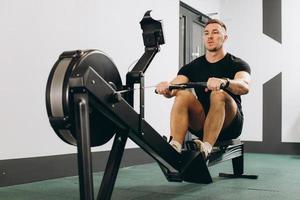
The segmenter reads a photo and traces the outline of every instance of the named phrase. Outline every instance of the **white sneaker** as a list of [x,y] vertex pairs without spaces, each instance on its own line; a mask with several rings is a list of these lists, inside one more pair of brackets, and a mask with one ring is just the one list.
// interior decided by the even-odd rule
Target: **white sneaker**
[[207,159],[210,152],[208,150],[205,146],[204,142],[203,142],[200,140],[197,139],[193,141],[195,142],[197,146],[197,150],[201,152],[204,152],[205,159]]
[[169,144],[179,153],[181,153],[182,149],[182,145],[178,142],[174,140],[171,140]]

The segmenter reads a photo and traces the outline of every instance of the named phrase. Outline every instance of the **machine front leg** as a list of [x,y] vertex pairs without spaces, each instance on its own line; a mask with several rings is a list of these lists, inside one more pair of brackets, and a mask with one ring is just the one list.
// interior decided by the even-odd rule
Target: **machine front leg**
[[110,200],[113,190],[117,176],[122,158],[124,151],[126,142],[128,137],[127,134],[117,133],[115,136],[114,142],[109,156],[104,174],[101,185],[98,195],[97,200]]
[[87,94],[75,94],[74,99],[75,115],[76,127],[75,127],[77,135],[77,145],[78,155],[77,153],[78,163],[79,180],[80,188],[80,200],[94,200],[93,186],[92,163],[90,143],[89,111],[88,98]]

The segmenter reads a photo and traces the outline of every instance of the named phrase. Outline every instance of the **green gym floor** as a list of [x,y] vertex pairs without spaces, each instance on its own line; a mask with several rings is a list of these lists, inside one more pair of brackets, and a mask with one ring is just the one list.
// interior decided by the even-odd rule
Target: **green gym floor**
[[[121,169],[119,173],[113,193],[112,199],[133,200],[155,200],[159,199],[190,200],[194,199],[205,200],[272,200],[295,200],[300,199],[300,156],[288,155],[251,154],[245,154],[245,169],[246,173],[259,175],[258,180],[242,179],[229,179],[217,177],[219,172],[231,172],[231,162],[229,161],[210,167],[211,174],[214,182],[210,184],[175,183],[167,182],[160,169],[156,163],[134,166]],[[67,177],[58,179],[48,180],[27,184],[5,187],[0,188],[0,200],[68,200],[79,199],[79,194],[78,177]],[[102,173],[94,173],[94,179],[95,193],[98,192],[101,179]]]

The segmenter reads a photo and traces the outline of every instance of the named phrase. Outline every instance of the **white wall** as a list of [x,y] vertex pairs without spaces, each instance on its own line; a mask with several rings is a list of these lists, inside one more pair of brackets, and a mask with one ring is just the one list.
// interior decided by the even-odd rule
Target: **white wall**
[[221,19],[228,25],[229,39],[227,46],[229,51],[245,59],[251,65],[252,71],[252,76],[253,80],[251,93],[243,98],[245,114],[247,117],[244,129],[243,139],[254,140],[262,140],[262,85],[276,75],[282,71],[282,84],[282,142],[300,142],[300,108],[298,105],[300,101],[300,95],[297,82],[299,78],[299,70],[297,65],[299,56],[299,51],[300,39],[298,35],[300,28],[296,25],[300,16],[299,10],[300,4],[298,1],[288,0],[282,1],[282,45],[262,33],[262,0],[223,0],[221,6]]
[[[177,74],[179,59],[179,0],[131,0],[127,1],[81,0],[74,1],[70,0],[59,1],[33,0],[20,1],[16,0],[2,0],[0,10],[0,25],[1,29],[0,46],[0,67],[2,74],[0,81],[1,106],[0,125],[1,134],[0,147],[0,160],[18,158],[63,154],[76,152],[76,147],[65,144],[55,134],[48,121],[45,105],[45,91],[46,83],[50,70],[60,54],[65,50],[84,49],[89,49],[93,48],[102,50],[112,57],[125,83],[125,76],[129,66],[142,55],[144,50],[139,22],[142,18],[146,10],[153,9],[152,17],[163,20],[166,45],[161,46],[161,50],[154,59],[146,73],[146,86],[154,85],[163,80],[170,80]],[[204,14],[217,13],[214,17],[219,17],[222,10],[232,21],[226,20],[231,31],[233,40],[228,45],[229,49],[246,59],[251,65],[255,66],[254,75],[260,81],[267,79],[276,73],[270,73],[264,79],[260,73],[265,73],[259,66],[254,56],[244,46],[235,43],[245,38],[236,33],[242,30],[235,30],[236,25],[242,11],[236,13],[232,16],[226,13],[237,10],[230,7],[244,7],[244,3],[237,1],[205,0],[183,0],[188,4]],[[152,88],[147,90],[145,115],[148,122],[163,135],[169,136],[169,114],[173,100],[164,98],[154,94]],[[252,105],[248,102],[261,97],[259,91],[247,97],[245,108]],[[258,0],[254,0],[254,4],[246,1],[249,7],[259,14]],[[253,114],[248,122],[247,127],[254,125],[259,127],[259,117],[252,120]],[[250,128],[245,137],[256,139],[261,137],[259,131],[253,136]],[[110,150],[111,142],[101,147],[94,148],[94,151]],[[249,32],[245,34],[255,38],[260,30],[256,27],[252,36]],[[126,148],[137,147],[130,141]],[[260,87],[261,82],[256,82],[254,87]],[[263,36],[259,35],[260,39],[268,40]],[[251,43],[251,48],[256,49],[255,45]],[[251,26],[255,27],[254,22]]]
[[283,125],[282,129],[283,133],[282,137],[282,141],[287,142],[300,142],[300,108],[299,104],[300,100],[300,90],[298,86],[299,74],[299,54],[300,40],[299,35],[300,29],[299,24],[300,12],[299,14],[300,5],[299,1],[290,0],[282,1],[282,16],[283,14],[282,22],[282,36],[283,34],[282,43],[282,51],[281,58],[282,56],[281,68],[283,72],[283,89],[282,93],[283,115],[282,114],[283,121]]
[[[268,59],[265,59],[266,43],[267,38],[262,33],[262,4],[261,0],[242,1],[234,0],[226,0],[222,2],[220,14],[221,18],[227,26],[229,38],[226,45],[228,51],[239,57],[243,58],[245,60],[250,64],[252,72],[252,79],[251,90],[249,94],[242,97],[243,104],[243,108],[245,115],[245,122],[243,130],[242,138],[249,140],[262,140],[262,84],[276,74],[268,74],[268,70],[266,68]],[[273,44],[273,49],[276,49],[277,44],[270,41],[271,45]]]
[[[53,65],[63,51],[67,50],[96,48],[105,52],[111,56],[116,64],[125,83],[125,76],[129,65],[143,54],[144,49],[139,22],[147,10],[152,9],[154,18],[163,20],[166,41],[166,45],[162,45],[161,51],[155,58],[146,74],[147,78],[146,85],[155,84],[164,79],[170,79],[178,68],[178,35],[179,1],[141,0],[120,1],[114,0],[108,1],[100,0],[80,0],[76,1],[68,0],[63,1],[29,0],[24,1],[12,0],[2,0],[0,10],[0,25],[1,29],[0,46],[0,67],[1,71],[0,88],[1,101],[0,128],[1,132],[0,147],[0,160],[5,159],[41,156],[71,153],[75,152],[76,148],[61,141],[55,134],[48,121],[45,105],[45,89],[48,76]],[[168,112],[172,103],[152,94],[153,90],[149,89],[147,96],[146,118],[158,129],[167,134],[168,123],[163,121],[169,117]],[[103,146],[94,150],[110,150],[111,142]],[[126,147],[135,147],[131,142]],[[151,115],[150,110],[155,110]]]
[[[72,153],[76,151],[75,147],[63,143],[54,133],[49,125],[45,107],[45,101],[44,97],[47,78],[50,70],[60,53],[66,50],[96,48],[108,53],[113,59],[119,70],[124,82],[128,66],[142,55],[143,47],[139,22],[146,10],[152,9],[154,18],[163,20],[166,43],[155,58],[146,74],[146,85],[153,85],[162,80],[169,80],[176,75],[178,64],[178,31],[179,1],[169,0],[165,1],[153,0],[149,1],[133,0],[127,2],[121,1],[98,1],[94,0],[84,1],[46,1],[30,0],[24,1],[10,0],[1,1],[0,14],[1,35],[0,39],[1,67],[2,76],[0,80],[1,109],[0,120],[1,139],[0,144],[0,159],[7,159]],[[229,51],[243,58],[251,65],[253,81],[251,93],[243,98],[243,102],[246,119],[242,139],[253,140],[262,140],[262,85],[278,73],[283,72],[283,112],[282,141],[287,142],[300,142],[300,108],[298,104],[300,97],[296,82],[298,78],[297,67],[298,49],[300,42],[298,35],[299,27],[295,25],[300,16],[298,9],[300,5],[299,1],[287,0],[282,2],[282,45],[276,42],[262,33],[262,0],[184,0],[184,2],[205,14],[218,13],[212,17],[221,18],[228,26],[229,39],[226,45]],[[169,114],[173,100],[169,100],[156,95],[149,89],[146,94],[146,118],[149,123],[162,134],[169,136]],[[94,150],[101,151],[110,149],[111,142]],[[137,146],[129,141],[128,148]]]

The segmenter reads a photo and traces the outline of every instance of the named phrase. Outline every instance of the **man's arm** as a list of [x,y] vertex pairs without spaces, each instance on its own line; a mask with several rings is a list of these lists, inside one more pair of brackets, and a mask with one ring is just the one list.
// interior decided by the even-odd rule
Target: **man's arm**
[[171,91],[168,89],[170,85],[175,84],[188,83],[189,81],[189,80],[186,76],[182,75],[179,75],[170,82],[163,82],[159,83],[156,87],[156,92],[163,95],[167,98],[172,98],[170,97],[176,96],[176,94],[177,90],[173,90]]
[[236,95],[243,95],[248,93],[250,88],[251,77],[249,73],[245,71],[240,71],[236,73],[234,79],[230,80],[229,79],[229,84],[227,88],[227,90],[231,92]]

